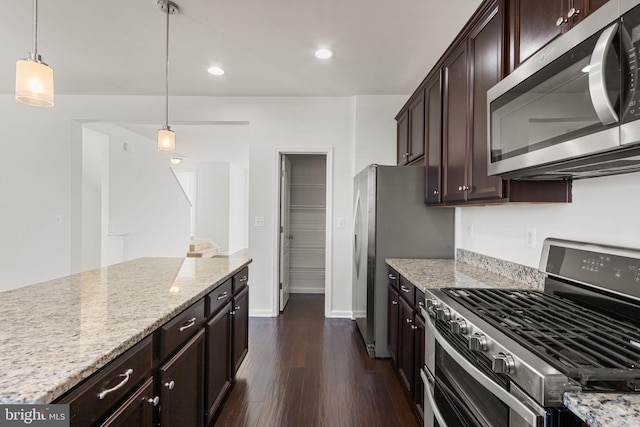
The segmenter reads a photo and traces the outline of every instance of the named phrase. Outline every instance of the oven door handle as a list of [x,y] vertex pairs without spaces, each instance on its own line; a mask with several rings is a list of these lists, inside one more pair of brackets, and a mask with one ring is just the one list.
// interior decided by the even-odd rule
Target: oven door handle
[[536,412],[517,398],[497,384],[456,351],[455,349],[437,330],[429,318],[425,326],[428,331],[427,334],[432,334],[443,349],[455,362],[471,376],[477,380],[481,385],[495,396],[532,426],[537,426],[539,418],[545,415],[543,408],[541,408]]
[[440,427],[448,427],[448,425],[440,412],[433,395],[433,389],[430,384],[436,380],[432,378],[430,373],[426,372],[425,369],[420,369],[420,375],[423,381],[425,389],[425,396],[432,410],[437,422]]
[[589,91],[594,109],[599,119],[603,125],[607,125],[618,122],[618,116],[608,97],[605,72],[606,58],[612,44],[612,42],[618,28],[618,23],[616,22],[602,32],[593,50],[588,70],[588,83]]

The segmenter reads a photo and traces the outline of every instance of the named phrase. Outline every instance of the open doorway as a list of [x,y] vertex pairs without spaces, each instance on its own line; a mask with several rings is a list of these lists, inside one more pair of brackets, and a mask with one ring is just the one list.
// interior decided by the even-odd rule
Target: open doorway
[[327,312],[330,277],[329,249],[330,229],[330,171],[330,156],[326,153],[308,153],[280,152],[279,157],[280,183],[279,200],[279,229],[280,233],[278,259],[278,299],[279,313],[285,310],[291,294],[311,294],[325,296],[325,316]]

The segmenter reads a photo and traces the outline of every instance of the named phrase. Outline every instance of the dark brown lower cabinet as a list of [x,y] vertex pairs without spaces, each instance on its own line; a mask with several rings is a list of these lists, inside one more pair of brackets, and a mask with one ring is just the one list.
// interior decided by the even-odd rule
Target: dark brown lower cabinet
[[232,377],[234,377],[248,351],[248,323],[249,319],[248,312],[248,305],[249,287],[245,287],[236,295],[234,295],[233,304],[233,308],[231,312],[232,316],[232,338],[233,342],[232,351]]
[[399,325],[398,329],[399,335],[398,362],[398,373],[402,384],[407,391],[409,396],[413,396],[414,384],[414,323],[414,318],[413,307],[400,297],[400,308]]
[[209,425],[213,419],[217,410],[220,406],[231,384],[232,379],[230,346],[231,322],[231,303],[227,303],[217,314],[207,322],[206,329],[206,345],[207,349],[205,370],[206,380],[206,384],[205,397],[207,413],[206,418],[206,425]]
[[398,360],[397,356],[398,352],[398,330],[399,308],[399,295],[392,285],[388,285],[388,303],[387,324],[388,338],[387,343],[389,352],[396,368],[398,365]]
[[101,427],[153,427],[153,423],[154,407],[158,405],[159,399],[154,396],[153,391],[153,378],[150,378],[105,421],[101,425]]
[[182,347],[170,360],[160,367],[159,374],[160,401],[161,403],[160,412],[161,426],[202,427],[204,410],[203,405],[204,353],[205,347],[204,330],[200,330],[197,334]]
[[425,322],[421,315],[416,313],[415,318],[415,349],[414,372],[415,385],[414,394],[414,403],[416,411],[420,418],[424,420],[424,385],[422,381],[422,377],[420,375],[420,370],[425,361]]

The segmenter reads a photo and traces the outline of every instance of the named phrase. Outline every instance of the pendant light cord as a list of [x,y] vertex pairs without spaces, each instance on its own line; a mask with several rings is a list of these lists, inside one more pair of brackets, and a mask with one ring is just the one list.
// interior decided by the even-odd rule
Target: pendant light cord
[[33,24],[34,32],[34,54],[37,58],[37,26],[38,22],[37,18],[38,14],[38,0],[34,0],[34,26]]
[[167,4],[166,15],[166,69],[165,76],[166,74],[165,107],[166,107],[165,112],[165,125],[168,129],[168,102],[169,80],[169,26],[170,4]]

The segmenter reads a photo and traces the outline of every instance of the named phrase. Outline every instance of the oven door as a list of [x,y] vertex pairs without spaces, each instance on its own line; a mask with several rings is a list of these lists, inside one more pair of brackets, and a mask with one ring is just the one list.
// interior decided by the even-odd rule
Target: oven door
[[520,175],[526,176],[525,170],[544,165],[556,163],[614,149],[620,146],[619,126],[622,98],[622,79],[628,67],[628,62],[621,46],[620,22],[614,22],[617,17],[617,2],[611,2],[587,20],[537,54],[488,91],[488,139],[489,145],[488,168],[489,174],[516,178]]
[[544,408],[525,403],[527,400],[513,394],[508,390],[516,387],[507,381],[501,384],[479,369],[462,354],[439,332],[434,324],[434,319],[430,318],[425,323],[427,356],[426,365],[422,373],[425,386],[425,426],[452,427],[464,426],[473,427],[545,427],[546,412]]

